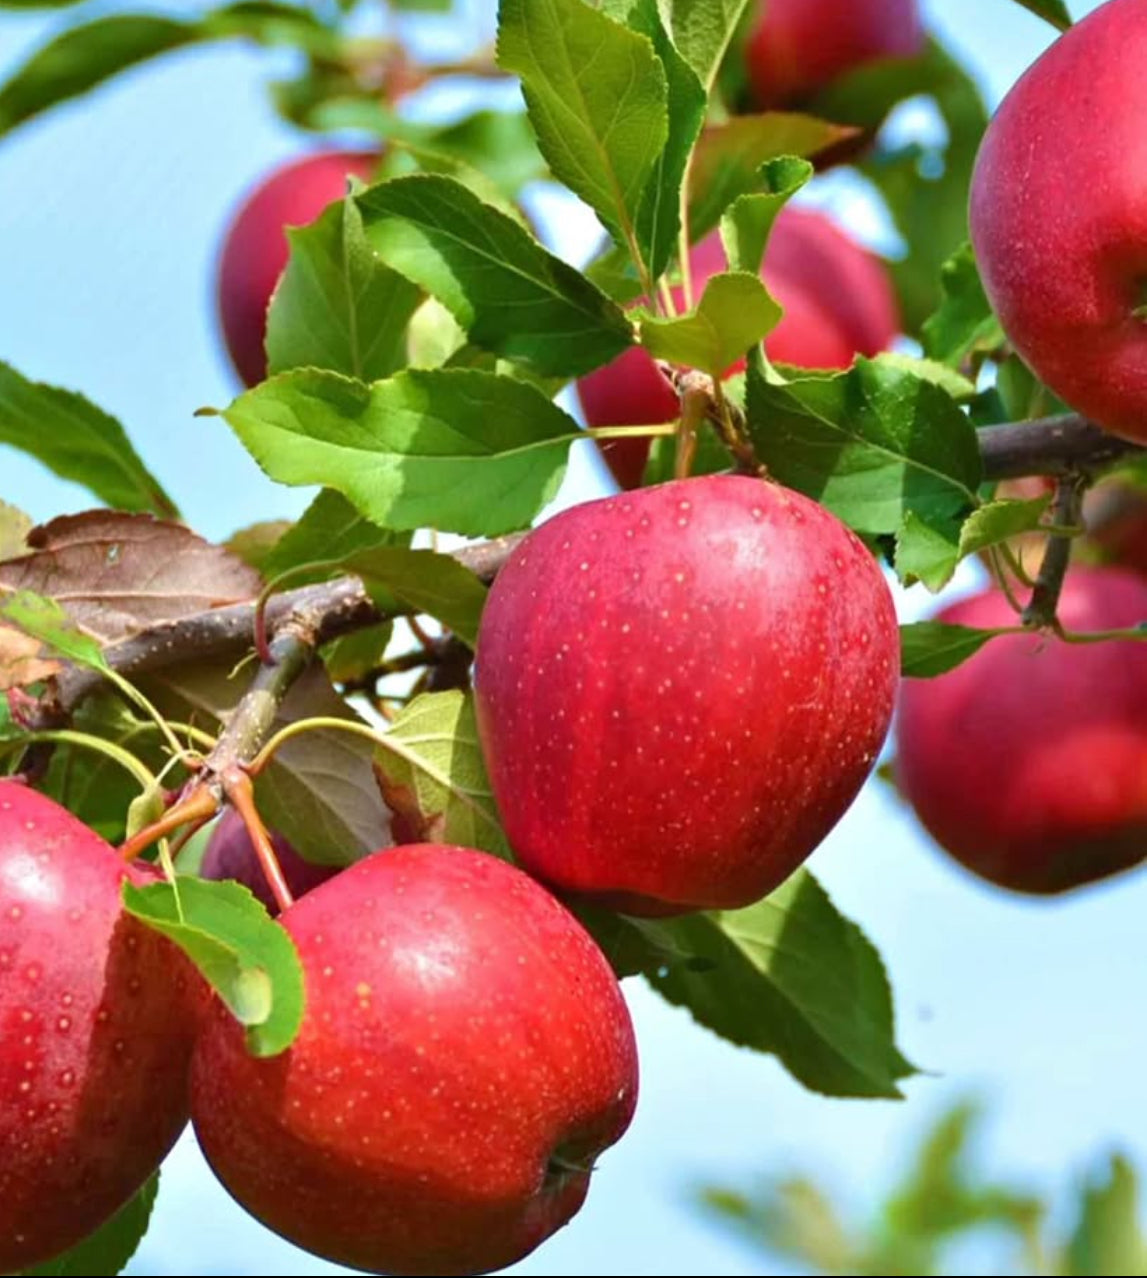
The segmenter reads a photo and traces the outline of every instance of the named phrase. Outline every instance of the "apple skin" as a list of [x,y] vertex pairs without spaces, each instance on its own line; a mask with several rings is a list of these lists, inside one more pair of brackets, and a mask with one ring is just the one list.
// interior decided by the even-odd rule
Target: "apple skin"
[[122,881],[147,882],[149,871],[126,867],[113,848],[53,800],[15,781],[0,781],[0,1151],[0,1272],[9,1273],[47,1261],[91,1233],[135,1193],[173,1145],[188,1118],[188,1076],[194,1039],[207,998],[197,973],[172,944],[122,911]]
[[1070,406],[1111,432],[1147,443],[1147,320],[1132,313],[1147,300],[1147,128],[1147,78],[1143,74],[1143,51],[1147,44],[1147,6],[1139,0],[1109,0],[1073,26],[1025,73],[1008,94],[985,133],[972,178],[970,210],[971,235],[987,294],[1013,346],[1034,373]]
[[[883,265],[821,212],[787,205],[778,216],[766,250],[762,278],[785,311],[780,323],[765,339],[765,350],[772,361],[808,368],[847,368],[857,354],[873,355],[887,347],[899,331],[900,321],[894,293]],[[578,394],[588,426],[656,424],[674,420],[679,414],[678,398],[646,350],[633,346],[611,363],[578,380]],[[649,450],[647,438],[607,441],[599,447],[620,487],[631,490],[640,484]],[[719,235],[716,230],[694,247],[690,257],[695,298],[709,279],[728,267]],[[675,305],[684,307],[683,292],[675,289]],[[744,366],[741,360],[729,372]]]
[[298,947],[307,986],[307,1009],[299,1038],[283,1055],[261,1060],[248,1056],[239,1027],[224,1013],[207,1025],[194,1058],[191,1112],[201,1146],[216,1173],[243,1206],[272,1229],[317,1255],[363,1270],[401,1274],[462,1274],[499,1269],[523,1257],[571,1217],[585,1199],[592,1160],[625,1132],[637,1101],[637,1060],[632,1025],[616,979],[600,950],[563,906],[519,870],[482,852],[421,843],[377,852],[316,889],[280,917]]
[[922,51],[926,39],[916,0],[762,0],[758,0],[756,17],[747,40],[745,56],[752,97],[758,109],[769,109],[804,100],[842,75],[877,59],[914,57]]
[[227,351],[243,384],[253,386],[265,379],[267,367],[264,345],[268,304],[290,255],[285,227],[307,225],[316,219],[330,203],[346,194],[348,174],[368,180],[379,162],[378,154],[358,152],[327,152],[304,156],[273,171],[244,201],[229,226],[220,257],[217,280],[218,308]]
[[[212,880],[232,879],[247,887],[273,917],[279,915],[278,905],[267,883],[250,838],[239,814],[230,807],[220,818],[210,838],[198,872],[202,878]],[[288,887],[294,897],[299,898],[342,871],[342,866],[316,864],[303,859],[282,836],[272,833],[271,839]]]
[[[900,788],[933,838],[964,866],[993,883],[1022,893],[1059,893],[1130,867],[1147,856],[1147,646],[1133,641],[1072,645],[1048,635],[999,636],[954,670],[936,678],[904,681],[899,707],[897,776]],[[1117,568],[1076,567],[1068,574],[1058,612],[1068,630],[1088,631],[1134,626],[1147,618],[1147,581]],[[1016,615],[1001,592],[989,590],[944,608],[939,621],[984,628],[1016,624]]]
[[480,736],[495,795],[511,845],[525,869],[562,889],[589,896],[629,913],[660,914],[748,905],[776,887],[808,856],[845,812],[872,767],[889,726],[899,669],[899,640],[891,596],[876,562],[856,536],[826,510],[800,494],[747,477],[718,475],[668,483],[571,508],[532,531],[496,578],[484,612],[477,645],[475,692]]

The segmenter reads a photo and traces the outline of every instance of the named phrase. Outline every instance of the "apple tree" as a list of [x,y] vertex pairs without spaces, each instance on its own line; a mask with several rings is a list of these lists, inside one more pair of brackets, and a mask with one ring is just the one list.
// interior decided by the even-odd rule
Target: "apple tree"
[[[0,363],[0,441],[89,490],[94,508],[36,526],[0,493],[0,1270],[118,1273],[144,1233],[163,1155],[190,1118],[210,1167],[249,1213],[314,1254],[375,1273],[482,1273],[524,1257],[578,1211],[597,1155],[623,1136],[637,1102],[637,1046],[617,979],[638,977],[712,1033],[780,1060],[797,1084],[832,1097],[895,1097],[914,1069],[896,1043],[891,984],[876,950],[803,865],[876,767],[900,695],[899,762],[886,768],[939,843],[978,874],[1015,891],[1056,893],[1136,864],[1147,854],[1147,665],[1141,446],[1147,439],[1146,263],[1141,0],[1109,0],[1075,27],[1059,0],[1025,2],[1064,33],[990,122],[977,89],[907,0],[499,0],[496,44],[457,62],[421,60],[354,0],[316,7],[252,0],[176,18],[85,6],[0,85],[2,133],[144,61],[195,43],[234,39],[297,50],[296,75],[273,88],[276,109],[326,144],[259,182],[220,251],[220,330],[245,390],[199,415],[234,433],[271,480],[315,494],[296,522],[254,522],[214,545],[181,521],[176,477],[151,474],[122,425],[74,389],[41,384]],[[884,261],[798,193],[837,164],[864,176],[904,242],[901,256]],[[578,198],[600,221],[603,245],[584,271],[561,258],[529,207],[539,182]],[[897,628],[889,582],[938,593],[969,555],[985,559],[992,585],[934,620]],[[517,81],[521,105],[429,123],[420,95],[458,75]],[[618,482],[615,494],[542,518],[587,435]],[[925,97],[944,126],[912,141],[881,127],[898,104]],[[1126,91],[1115,104],[1069,97],[1101,65]],[[1071,198],[1084,161],[1102,166],[1095,206]],[[432,25],[452,17],[444,0],[391,0]],[[1004,768],[1021,730],[1040,739],[1029,769]]]

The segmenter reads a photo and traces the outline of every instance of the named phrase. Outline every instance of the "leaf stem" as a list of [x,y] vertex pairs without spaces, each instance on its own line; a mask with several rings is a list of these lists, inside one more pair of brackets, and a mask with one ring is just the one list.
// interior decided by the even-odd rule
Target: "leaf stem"
[[242,820],[253,845],[261,870],[281,912],[286,911],[294,904],[294,898],[287,883],[267,829],[256,808],[251,778],[239,765],[229,769],[221,778],[223,788],[231,804]]

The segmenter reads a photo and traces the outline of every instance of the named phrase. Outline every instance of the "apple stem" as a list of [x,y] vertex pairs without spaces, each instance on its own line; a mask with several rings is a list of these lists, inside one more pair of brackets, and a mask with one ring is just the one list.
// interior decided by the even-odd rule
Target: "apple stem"
[[1082,529],[1082,499],[1090,481],[1085,474],[1064,475],[1058,480],[1051,508],[1053,520],[1044,554],[1030,600],[1021,614],[1022,623],[1026,628],[1039,629],[1056,626],[1057,607],[1070,560],[1074,536]]
[[250,838],[263,874],[281,913],[294,905],[294,898],[287,883],[267,830],[257,811],[251,778],[240,766],[236,765],[227,770],[220,778],[227,798],[242,820]]

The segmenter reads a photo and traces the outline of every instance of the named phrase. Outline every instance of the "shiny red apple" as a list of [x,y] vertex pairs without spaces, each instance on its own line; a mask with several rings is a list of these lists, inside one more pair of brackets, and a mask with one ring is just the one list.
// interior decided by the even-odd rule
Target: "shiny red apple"
[[[899,329],[899,314],[891,284],[881,263],[821,212],[787,205],[779,215],[769,240],[762,277],[785,312],[778,326],[766,337],[765,348],[771,360],[808,368],[846,368],[857,354],[873,355],[889,346]],[[644,349],[634,347],[604,367],[578,380],[578,393],[588,426],[656,424],[673,420],[680,412],[676,394]],[[620,486],[629,490],[640,483],[650,445],[647,439],[629,439],[604,442],[602,452]],[[691,255],[694,295],[698,297],[708,279],[726,268],[726,258],[717,231],[696,245]],[[681,289],[673,291],[677,306],[685,304]]]
[[[247,887],[273,916],[279,914],[278,905],[267,883],[243,820],[235,810],[229,808],[220,818],[212,833],[200,865],[199,876],[211,880],[231,879]],[[272,843],[288,887],[294,897],[298,898],[339,873],[343,867],[313,863],[301,857],[282,835],[272,834]]]
[[970,210],[971,234],[986,291],[1012,345],[1035,374],[1073,408],[1114,433],[1147,443],[1147,128],[1147,78],[1143,74],[1147,37],[1147,6],[1140,0],[1109,0],[1074,25],[1025,73],[1008,94],[985,134],[973,174]]
[[112,847],[54,801],[13,781],[0,781],[0,1271],[8,1273],[47,1261],[95,1230],[130,1198],[162,1160],[188,1119],[188,1068],[204,995],[197,975],[171,943],[124,913],[120,894],[124,880],[146,878],[146,872],[127,869]]
[[747,72],[754,101],[761,110],[800,102],[848,72],[879,59],[915,57],[924,47],[925,35],[916,0],[757,0],[757,14],[750,31],[745,52]]
[[745,477],[711,476],[660,485],[571,508],[532,531],[498,575],[484,611],[477,647],[476,702],[481,739],[496,798],[511,845],[524,867],[555,886],[604,900],[628,912],[653,914],[745,906],[776,887],[809,855],[849,806],[875,761],[889,724],[899,669],[898,634],[891,597],[877,563],[856,536],[820,505],[776,485]]
[[584,1201],[595,1157],[624,1133],[634,1110],[638,1068],[632,1026],[615,976],[589,935],[553,897],[519,870],[484,853],[423,843],[377,852],[310,893],[281,916],[299,951],[306,979],[307,1008],[300,1036],[286,1053],[266,1060],[248,1056],[240,1027],[222,1010],[204,1032],[194,1060],[192,1111],[198,1139],[215,1172],[243,1206],[272,1229],[317,1255],[361,1270],[402,1274],[468,1274],[501,1268],[524,1256],[569,1219]]
[[[1110,875],[1147,857],[1147,645],[1132,640],[1072,645],[1050,635],[1024,634],[997,637],[960,666],[938,678],[904,681],[899,710],[897,774],[900,788],[933,838],[963,865],[989,881],[1018,891],[1052,894]],[[1059,617],[1069,631],[1095,631],[1135,626],[1147,620],[1147,582],[1121,569],[1078,567],[1069,573],[1059,607]],[[1017,625],[1017,617],[1001,591],[988,590],[943,609],[938,619],[949,624],[988,628]]]
[[266,377],[265,333],[268,304],[290,254],[285,227],[306,225],[315,220],[329,204],[345,195],[349,174],[367,181],[378,163],[378,154],[357,152],[326,152],[306,156],[277,169],[246,198],[228,229],[220,259],[217,284],[218,307],[227,349],[242,382],[251,387]]

